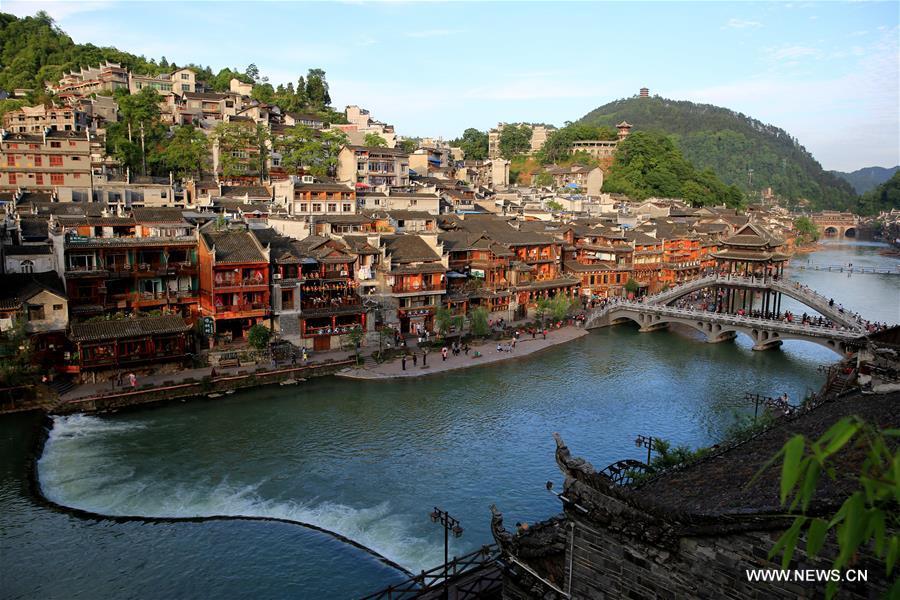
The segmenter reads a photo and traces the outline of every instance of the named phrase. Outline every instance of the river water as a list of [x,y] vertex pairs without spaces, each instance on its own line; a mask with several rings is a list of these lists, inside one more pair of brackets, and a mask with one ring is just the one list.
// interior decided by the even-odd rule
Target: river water
[[[414,572],[442,561],[442,530],[427,518],[435,505],[462,521],[464,535],[451,541],[451,553],[462,554],[490,542],[488,505],[496,503],[510,523],[543,519],[561,510],[557,499],[543,489],[546,480],[560,480],[554,461],[552,431],[560,432],[572,450],[600,467],[619,459],[644,457],[632,441],[640,433],[694,446],[716,442],[739,411],[753,411],[740,400],[746,391],[799,398],[823,383],[816,366],[833,362],[838,356],[819,345],[794,341],[775,351],[753,352],[743,336],[731,343],[709,344],[691,333],[672,331],[640,334],[628,325],[600,330],[568,344],[531,357],[412,381],[358,382],[323,377],[297,387],[273,387],[238,393],[215,401],[202,400],[102,417],[74,416],[57,418],[37,467],[42,491],[53,503],[109,516],[182,518],[226,515],[275,518],[290,521],[228,520],[185,522],[89,520],[46,507],[29,494],[25,465],[37,418],[21,415],[0,420],[0,598],[118,598],[249,597],[352,598],[404,579],[405,575],[358,547],[293,522],[310,524],[343,536]],[[792,276],[871,319],[900,322],[900,277],[793,271]],[[816,263],[896,266],[897,259],[881,255],[884,245],[859,243],[830,245],[808,257]]]

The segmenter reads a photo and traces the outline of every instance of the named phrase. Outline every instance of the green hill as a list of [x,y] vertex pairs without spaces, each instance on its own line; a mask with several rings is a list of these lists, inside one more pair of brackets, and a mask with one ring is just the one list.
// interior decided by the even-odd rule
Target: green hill
[[830,171],[835,175],[847,181],[855,190],[859,194],[863,194],[879,186],[889,180],[900,168],[899,166],[888,168],[875,166],[860,169],[850,172]]
[[711,105],[671,100],[659,97],[644,98],[632,97],[611,102],[588,113],[577,122],[595,126],[613,126],[625,119],[638,130],[661,132],[672,136],[684,156],[699,170],[710,169],[726,184],[735,185],[746,193],[757,192],[771,186],[776,194],[787,199],[791,204],[807,199],[811,208],[846,208],[856,205],[856,194],[849,183],[822,168],[812,155],[794,138],[781,129],[728,109]]

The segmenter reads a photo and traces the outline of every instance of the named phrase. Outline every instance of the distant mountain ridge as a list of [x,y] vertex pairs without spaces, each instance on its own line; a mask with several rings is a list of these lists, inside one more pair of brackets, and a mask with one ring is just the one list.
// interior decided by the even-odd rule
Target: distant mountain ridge
[[857,193],[861,195],[879,186],[887,181],[892,177],[894,173],[900,170],[900,166],[896,166],[887,168],[883,167],[874,166],[862,168],[852,172],[830,171],[832,173],[850,183]]
[[847,181],[823,169],[813,156],[793,137],[784,130],[723,107],[656,97],[643,98],[633,97],[610,102],[588,113],[577,122],[597,126],[614,126],[625,119],[637,130],[657,131],[672,136],[685,157],[699,169],[711,168],[726,184],[734,184],[746,193],[769,187],[792,204],[803,202],[813,209],[831,208],[842,209],[852,208],[856,202],[856,192]]

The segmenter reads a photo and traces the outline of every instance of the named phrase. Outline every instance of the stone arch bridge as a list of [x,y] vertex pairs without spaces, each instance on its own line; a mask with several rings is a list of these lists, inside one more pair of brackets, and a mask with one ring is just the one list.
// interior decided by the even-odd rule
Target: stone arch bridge
[[744,334],[753,339],[753,350],[764,350],[777,347],[787,340],[800,340],[812,342],[830,349],[842,355],[846,353],[849,344],[858,340],[865,333],[856,329],[840,329],[784,322],[768,319],[756,318],[637,302],[626,301],[611,304],[591,311],[586,315],[585,328],[594,328],[625,323],[630,321],[639,324],[641,333],[664,329],[675,323],[702,332],[711,344],[733,339],[739,334]]
[[831,211],[822,211],[824,212],[812,214],[811,219],[821,233],[827,237],[856,237],[858,232],[859,216],[850,213]]

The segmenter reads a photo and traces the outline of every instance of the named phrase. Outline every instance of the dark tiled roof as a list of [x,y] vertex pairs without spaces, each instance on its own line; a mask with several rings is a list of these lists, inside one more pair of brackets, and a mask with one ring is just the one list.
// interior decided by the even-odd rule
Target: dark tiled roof
[[12,310],[16,308],[36,294],[44,290],[50,291],[62,297],[66,297],[65,289],[62,281],[55,272],[46,272],[42,273],[17,273],[0,275],[0,309]]
[[417,235],[391,235],[382,238],[387,248],[393,262],[440,261],[441,257],[435,252],[433,248]]
[[21,236],[28,238],[33,238],[46,239],[49,234],[48,228],[49,224],[46,219],[34,218],[24,218],[20,220]]
[[132,215],[135,222],[140,223],[184,223],[185,221],[181,209],[169,207],[160,207],[156,208],[133,208]]
[[[791,436],[800,433],[811,439],[819,437],[840,418],[849,414],[857,415],[881,429],[900,427],[900,391],[887,395],[855,395],[828,402],[811,411],[792,418],[780,420],[770,429],[740,445],[716,453],[705,459],[677,470],[664,473],[635,490],[636,498],[671,511],[702,516],[739,515],[782,512],[779,498],[780,464],[776,463],[759,472]],[[820,506],[847,497],[854,488],[854,477],[821,477],[813,502]],[[835,456],[833,464],[841,473],[858,473],[865,455],[850,445]]]
[[211,248],[215,245],[216,255],[216,263],[268,262],[259,245],[254,235],[245,230],[231,230],[229,231],[204,231],[202,235],[207,246]]
[[97,341],[150,336],[186,332],[191,328],[179,315],[164,315],[152,317],[118,319],[74,324],[71,327],[70,339],[77,342],[82,341]]
[[243,196],[248,195],[251,197],[260,197],[271,198],[271,193],[265,186],[223,186],[222,188],[221,195],[226,197]]
[[44,255],[51,254],[52,250],[49,244],[33,244],[31,245],[22,245],[8,246],[4,248],[6,256],[33,255]]

